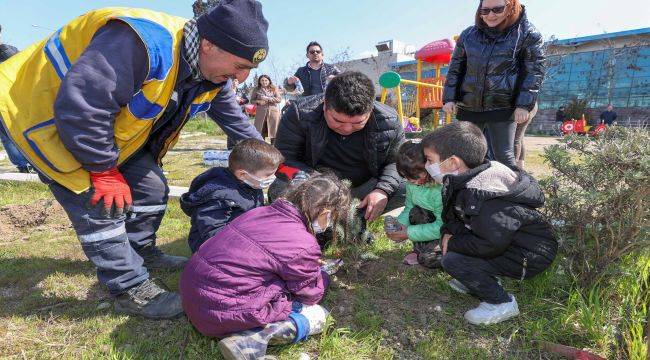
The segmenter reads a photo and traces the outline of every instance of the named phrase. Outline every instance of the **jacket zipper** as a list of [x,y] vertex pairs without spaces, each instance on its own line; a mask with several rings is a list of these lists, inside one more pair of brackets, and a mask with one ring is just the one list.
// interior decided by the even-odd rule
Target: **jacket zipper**
[[525,256],[523,259],[522,267],[522,271],[521,280],[524,280],[527,272],[528,259]]
[[484,104],[485,102],[484,95],[486,92],[486,88],[487,76],[489,64],[489,59],[490,59],[496,44],[496,39],[493,39],[492,42],[489,55],[484,68],[483,84],[480,99],[481,111],[485,111]]

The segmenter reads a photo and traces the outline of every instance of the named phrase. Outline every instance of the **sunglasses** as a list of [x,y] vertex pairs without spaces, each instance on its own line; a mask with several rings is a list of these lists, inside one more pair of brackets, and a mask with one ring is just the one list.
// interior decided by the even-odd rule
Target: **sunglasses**
[[319,50],[311,50],[310,49],[309,54],[319,54],[323,51]]
[[496,6],[498,7],[488,8],[479,8],[478,12],[479,12],[480,15],[485,16],[489,15],[490,12],[493,12],[495,14],[499,14],[503,13],[506,7],[507,6]]

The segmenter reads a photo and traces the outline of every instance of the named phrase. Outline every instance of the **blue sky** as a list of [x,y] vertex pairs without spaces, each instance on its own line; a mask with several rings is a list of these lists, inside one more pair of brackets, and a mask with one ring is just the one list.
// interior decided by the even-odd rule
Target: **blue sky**
[[[372,52],[376,43],[383,40],[394,39],[420,47],[428,42],[458,34],[473,22],[473,16],[478,0],[341,0],[315,1],[282,0],[262,0],[265,15],[269,21],[270,54],[257,72],[280,73],[293,72],[295,65],[305,61],[305,45],[312,40],[317,40],[323,45],[326,57],[348,49],[352,59]],[[522,0],[531,20],[547,39],[551,34],[559,38],[582,36],[640,28],[650,26],[650,7],[647,0]],[[89,10],[109,6],[124,6],[148,8],[190,18],[192,0],[163,0],[155,1],[133,0],[57,0],[53,1],[31,0],[0,0],[0,22],[3,28],[1,40],[20,49],[47,36],[50,32],[77,16]]]

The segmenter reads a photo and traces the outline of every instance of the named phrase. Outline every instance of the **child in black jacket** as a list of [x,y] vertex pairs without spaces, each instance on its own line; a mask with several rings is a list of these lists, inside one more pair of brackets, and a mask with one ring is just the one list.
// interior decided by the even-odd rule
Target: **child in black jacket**
[[504,290],[496,276],[505,276],[522,280],[530,278],[540,273],[550,266],[556,254],[557,242],[549,224],[536,209],[544,205],[544,195],[535,179],[523,171],[513,170],[498,162],[485,160],[487,149],[486,140],[478,127],[468,122],[456,122],[437,129],[423,139],[422,144],[427,161],[426,169],[432,177],[442,183],[443,217],[444,224],[441,230],[443,253],[442,265],[445,271],[453,277],[450,286],[457,291],[477,296],[481,301],[480,306],[465,313],[465,319],[472,324],[491,324],[500,322],[519,314],[518,306],[514,296]]

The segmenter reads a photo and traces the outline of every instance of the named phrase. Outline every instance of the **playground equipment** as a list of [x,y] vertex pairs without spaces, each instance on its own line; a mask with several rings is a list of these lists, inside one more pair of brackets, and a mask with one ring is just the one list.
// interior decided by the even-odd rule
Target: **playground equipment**
[[580,135],[597,136],[606,131],[607,126],[602,122],[595,126],[588,126],[586,120],[583,114],[582,119],[575,119],[565,120],[561,126],[561,131],[564,136],[569,135],[574,133]]
[[[416,80],[403,79],[397,72],[391,71],[385,73],[380,76],[379,82],[382,87],[381,102],[385,103],[387,98],[389,89],[395,89],[397,105],[397,111],[400,119],[407,132],[416,132],[421,131],[420,123],[421,109],[430,109],[434,110],[434,119],[433,124],[436,128],[440,122],[440,116],[439,111],[442,107],[442,94],[445,77],[441,75],[441,68],[450,62],[452,53],[455,45],[454,41],[449,39],[444,39],[429,43],[416,52],[415,56],[416,60]],[[403,102],[401,85],[415,85],[416,91],[412,105],[416,116],[405,118],[405,107]],[[431,78],[422,78],[422,71],[423,63],[429,63],[434,65],[435,69],[435,76]],[[445,123],[451,122],[451,115],[447,113]]]

